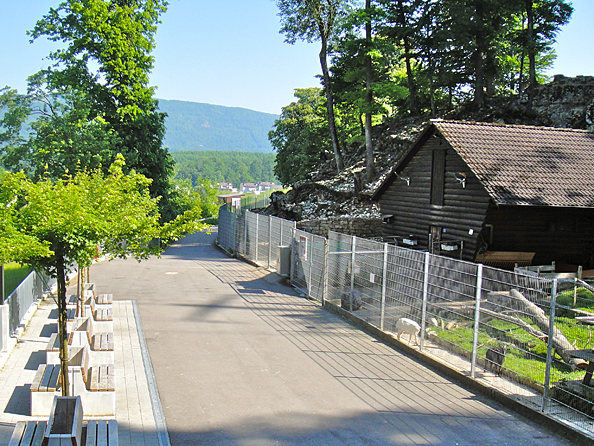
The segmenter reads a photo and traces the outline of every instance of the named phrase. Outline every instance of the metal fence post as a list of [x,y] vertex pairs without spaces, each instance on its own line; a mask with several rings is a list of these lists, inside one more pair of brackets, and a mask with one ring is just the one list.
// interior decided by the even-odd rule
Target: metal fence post
[[354,290],[355,270],[356,248],[356,236],[352,236],[351,251],[351,271],[350,288],[349,307],[349,311],[352,312],[353,310],[353,298]]
[[243,212],[244,232],[244,246],[243,255],[247,257],[247,249],[248,221],[248,212],[247,210]]
[[324,240],[324,249],[323,272],[323,283],[321,300],[322,306],[324,306],[326,298],[328,294],[329,276],[328,266],[329,260],[329,243],[327,237]]
[[272,248],[272,217],[269,216],[267,217],[268,221],[268,229],[269,227],[268,236],[268,268],[272,267],[271,266]]
[[545,412],[547,407],[550,396],[550,386],[551,370],[553,355],[553,341],[555,328],[554,324],[557,289],[557,279],[554,279],[551,294],[551,302],[549,326],[547,350],[546,365],[545,372],[544,389],[542,411]]
[[380,330],[384,331],[385,304],[386,297],[387,277],[388,253],[388,244],[384,243],[383,263],[382,282],[382,289],[380,311]]
[[477,280],[476,284],[475,305],[474,325],[473,344],[472,348],[471,371],[471,378],[475,378],[476,363],[478,344],[478,340],[480,324],[480,307],[482,295],[483,267],[479,262],[477,270]]
[[255,258],[251,259],[257,263],[258,263],[259,240],[259,214],[255,213],[257,214],[254,214],[256,217],[255,240]]
[[294,283],[295,275],[295,259],[298,254],[297,251],[297,245],[295,240],[296,234],[296,229],[294,226],[291,230],[291,240],[290,244],[291,248],[291,252],[290,259],[291,257],[290,274],[290,279],[292,284]]
[[313,255],[314,251],[313,246],[313,240],[314,242],[313,236],[310,235],[308,239],[309,249],[309,254],[310,254],[307,259],[308,260],[309,270],[307,287],[307,291],[308,297],[312,297],[311,293],[312,285],[313,263]]
[[283,220],[280,220],[280,230],[279,245],[282,246],[283,244],[283,226],[284,228]]
[[420,352],[424,350],[424,343],[426,327],[426,317],[428,296],[429,276],[430,253],[426,251],[425,256],[424,268],[423,291],[422,309],[421,324]]

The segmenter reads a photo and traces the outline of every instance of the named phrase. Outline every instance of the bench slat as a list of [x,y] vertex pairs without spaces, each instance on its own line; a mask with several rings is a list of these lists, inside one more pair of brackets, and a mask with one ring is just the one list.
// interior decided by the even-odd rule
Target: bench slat
[[45,371],[43,374],[40,385],[39,386],[39,390],[40,392],[44,392],[48,390],[47,387],[49,383],[53,369],[56,367],[53,365],[48,365],[45,367]]
[[97,446],[107,446],[107,438],[108,440],[107,433],[108,435],[107,426],[107,421],[105,420],[100,420],[98,421],[97,432]]
[[97,434],[97,421],[95,420],[89,420],[87,424],[86,446],[96,446]]
[[27,445],[28,446],[34,444],[32,440],[34,436],[37,425],[37,423],[33,421],[27,423],[25,429],[24,433],[21,440],[21,444],[23,445]]
[[110,308],[100,308],[95,311],[95,320],[98,321],[112,321],[113,317],[112,316],[112,309]]
[[115,391],[115,367],[112,365],[108,365],[107,368],[107,391]]
[[38,422],[37,423],[37,427],[35,431],[35,434],[32,440],[31,445],[41,445],[43,440],[47,424],[47,421],[40,421]]
[[113,302],[113,294],[99,294],[97,298],[97,304],[103,305],[112,304]]
[[95,367],[91,367],[91,375],[90,390],[93,391],[98,391],[99,389],[99,373],[98,366],[93,366]]
[[115,420],[109,420],[108,425],[108,434],[109,440],[108,442],[109,446],[118,446],[119,441],[118,436],[118,430],[117,421]]
[[8,446],[19,446],[24,431],[26,426],[26,422],[24,421],[18,421],[16,424],[11,436]]
[[53,371],[48,382],[47,390],[50,391],[55,391],[57,386],[58,380],[60,373],[60,366],[59,365],[55,366]]
[[45,371],[46,366],[45,364],[41,364],[38,368],[32,383],[31,386],[31,391],[39,391],[39,387]]
[[100,365],[99,370],[100,374],[99,383],[99,391],[106,391],[107,389],[107,376],[108,374],[107,369],[107,365]]
[[114,351],[114,336],[113,332],[111,332],[107,334],[107,349],[110,351]]

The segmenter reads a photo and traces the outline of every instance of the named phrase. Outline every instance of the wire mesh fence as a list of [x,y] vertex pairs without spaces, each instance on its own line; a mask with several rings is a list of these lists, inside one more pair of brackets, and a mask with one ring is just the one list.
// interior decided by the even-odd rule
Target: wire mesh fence
[[594,290],[578,286],[578,282],[565,282],[493,268],[452,258],[333,232],[326,239],[294,228],[293,222],[246,212],[236,223],[236,245],[245,247],[243,255],[252,261],[274,268],[277,260],[276,247],[291,246],[291,283],[311,298],[336,305],[426,354],[437,358],[451,367],[566,422],[590,435],[594,435],[594,390],[590,382],[594,365],[592,330],[594,323]]

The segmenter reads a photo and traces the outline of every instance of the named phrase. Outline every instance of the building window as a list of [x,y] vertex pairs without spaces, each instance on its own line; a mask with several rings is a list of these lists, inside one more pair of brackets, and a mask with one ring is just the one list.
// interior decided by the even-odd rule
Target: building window
[[446,150],[434,150],[433,153],[431,179],[431,194],[430,203],[433,205],[437,205],[442,206],[444,199],[445,172]]

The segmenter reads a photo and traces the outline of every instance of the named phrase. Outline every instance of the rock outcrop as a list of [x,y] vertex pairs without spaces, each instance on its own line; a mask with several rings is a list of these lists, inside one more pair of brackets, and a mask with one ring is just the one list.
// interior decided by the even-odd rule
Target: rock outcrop
[[[367,219],[375,221],[381,218],[377,204],[371,202],[370,198],[377,187],[412,146],[422,131],[429,125],[430,115],[398,120],[390,120],[374,128],[373,139],[378,176],[361,190],[356,187],[356,177],[365,177],[365,146],[353,144],[346,147],[343,154],[346,169],[337,175],[334,162],[330,160],[319,166],[318,170],[309,174],[307,179],[295,184],[287,194],[275,193],[271,206],[258,212],[298,221],[307,221],[308,227],[316,227],[315,220],[349,219]],[[553,81],[536,87],[531,98],[526,94],[515,96],[491,98],[482,109],[477,110],[468,105],[446,113],[439,117],[448,119],[555,127],[594,130],[594,76],[579,76],[571,78],[556,74]],[[334,225],[327,222],[319,226],[321,235]]]

